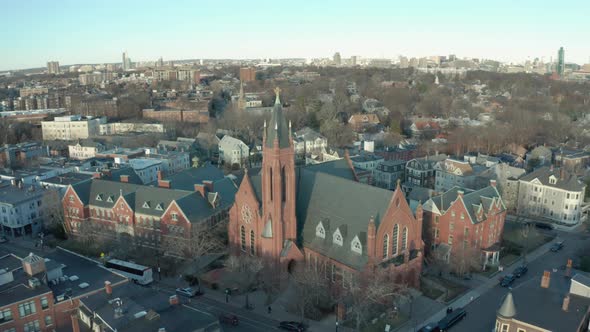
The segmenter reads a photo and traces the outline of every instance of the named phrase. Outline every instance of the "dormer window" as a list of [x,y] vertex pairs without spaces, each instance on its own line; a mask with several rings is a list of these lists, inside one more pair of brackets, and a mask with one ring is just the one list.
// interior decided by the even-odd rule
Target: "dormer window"
[[98,194],[96,197],[97,202],[98,201],[102,201],[103,199],[102,198],[102,194]]
[[163,211],[163,208],[161,203],[157,205],[155,209],[159,211]]
[[107,198],[107,202],[113,203],[111,202],[113,202],[113,198],[114,197],[110,196]]
[[351,243],[351,250],[356,253],[361,254],[362,254],[362,246],[360,241],[358,238],[358,236],[355,236]]
[[325,239],[325,230],[322,223],[320,221],[319,223],[316,227],[316,236],[320,238]]
[[150,207],[150,203],[146,201],[146,202],[143,203],[142,207],[146,209],[149,209]]
[[549,183],[552,184],[556,184],[557,180],[557,178],[553,175],[552,174],[549,178]]
[[336,230],[333,235],[333,243],[338,245],[341,246],[343,245],[343,238],[339,230],[340,229],[336,229]]

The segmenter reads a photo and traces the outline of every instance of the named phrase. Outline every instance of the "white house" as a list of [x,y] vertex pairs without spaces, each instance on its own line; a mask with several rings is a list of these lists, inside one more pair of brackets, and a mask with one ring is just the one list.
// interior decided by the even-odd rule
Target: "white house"
[[249,155],[250,149],[245,143],[240,140],[235,138],[228,135],[225,135],[221,140],[218,145],[219,153],[219,159],[225,163],[230,165],[237,164],[241,166],[245,162]]
[[326,138],[319,133],[308,127],[305,127],[300,130],[294,133],[294,144],[296,153],[318,153],[322,151],[327,148],[328,143]]

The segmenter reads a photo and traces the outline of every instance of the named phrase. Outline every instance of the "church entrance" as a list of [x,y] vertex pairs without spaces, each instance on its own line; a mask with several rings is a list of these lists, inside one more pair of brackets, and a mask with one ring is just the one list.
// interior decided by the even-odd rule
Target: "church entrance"
[[288,262],[287,266],[287,270],[290,275],[291,275],[295,272],[296,266],[296,261],[293,259],[292,259]]

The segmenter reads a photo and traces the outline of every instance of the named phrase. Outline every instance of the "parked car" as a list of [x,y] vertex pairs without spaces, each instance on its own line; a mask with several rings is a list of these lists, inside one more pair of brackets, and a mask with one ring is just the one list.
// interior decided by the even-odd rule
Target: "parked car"
[[302,323],[293,321],[281,321],[278,328],[289,331],[301,332],[305,331],[305,327]]
[[524,275],[528,271],[528,267],[524,265],[523,265],[516,268],[513,273],[517,278],[519,278]]
[[504,287],[508,287],[514,282],[516,278],[515,275],[511,274],[509,274],[505,276],[500,283],[501,286]]
[[554,229],[553,225],[545,223],[540,222],[536,222],[538,223],[535,223],[535,226],[540,229],[548,230],[552,230]]
[[227,324],[235,326],[239,325],[239,320],[237,316],[232,314],[226,313],[219,315],[219,321],[224,324]]
[[434,323],[430,323],[418,330],[418,332],[440,332],[440,328],[439,328],[438,324]]
[[466,316],[466,312],[464,308],[456,308],[445,317],[438,322],[438,328],[439,328],[441,332],[446,331],[451,327],[457,323]]
[[182,296],[191,298],[198,295],[202,295],[202,292],[196,292],[198,291],[190,287],[186,287],[188,288],[177,288],[176,291],[177,294]]
[[560,241],[555,243],[550,247],[550,251],[555,252],[556,252],[560,250],[564,247],[564,242],[562,241]]

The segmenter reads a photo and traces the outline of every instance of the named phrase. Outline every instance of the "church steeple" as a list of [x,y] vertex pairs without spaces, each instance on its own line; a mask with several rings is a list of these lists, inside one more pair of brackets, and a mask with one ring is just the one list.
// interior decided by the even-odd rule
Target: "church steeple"
[[266,139],[265,146],[268,147],[273,148],[276,140],[278,141],[278,147],[281,149],[290,147],[289,127],[286,119],[283,113],[282,105],[280,99],[280,88],[276,87],[275,90],[276,96],[275,103],[269,125],[267,126],[266,131]]

